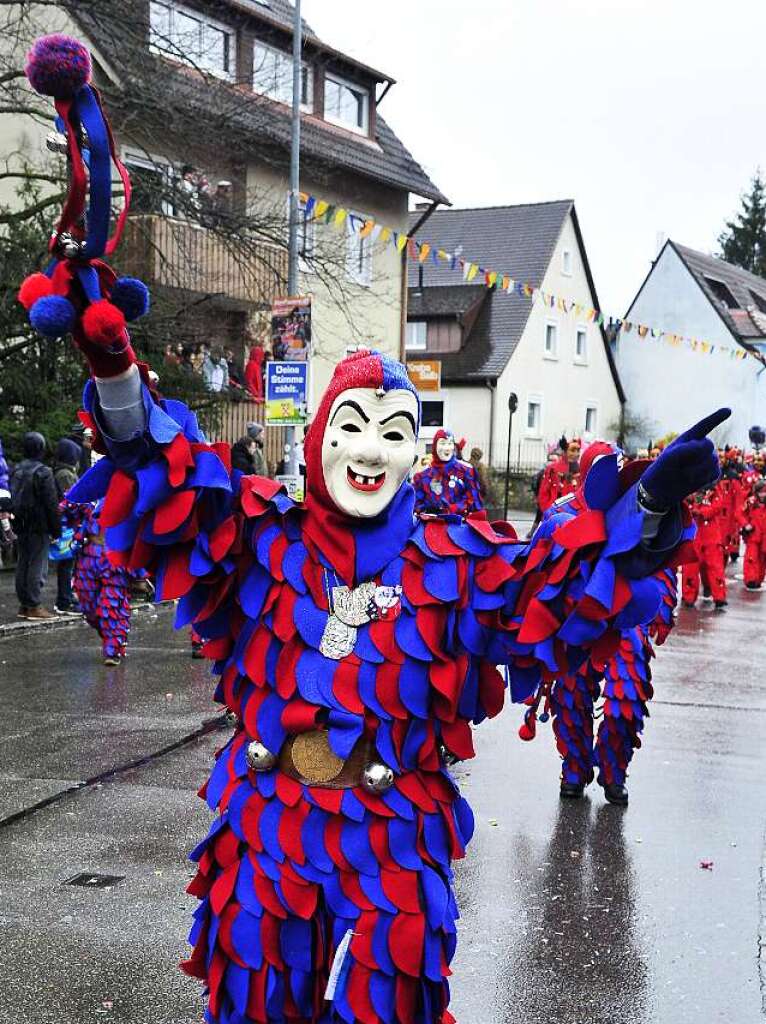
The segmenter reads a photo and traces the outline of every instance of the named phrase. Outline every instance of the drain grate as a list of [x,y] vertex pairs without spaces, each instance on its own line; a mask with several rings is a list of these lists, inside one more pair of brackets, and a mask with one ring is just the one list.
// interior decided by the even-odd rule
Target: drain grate
[[67,880],[64,884],[72,885],[80,887],[98,889],[108,889],[114,886],[125,878],[125,876],[104,875],[86,872],[82,872]]

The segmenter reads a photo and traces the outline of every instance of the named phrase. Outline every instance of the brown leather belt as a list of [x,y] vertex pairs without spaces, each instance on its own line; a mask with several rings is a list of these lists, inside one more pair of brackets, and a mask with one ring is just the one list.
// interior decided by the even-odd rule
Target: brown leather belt
[[347,759],[339,758],[330,747],[328,733],[322,729],[294,735],[284,743],[279,756],[279,768],[284,774],[307,785],[333,789],[346,789],[360,786],[364,767],[376,758],[374,746],[370,740],[360,738]]

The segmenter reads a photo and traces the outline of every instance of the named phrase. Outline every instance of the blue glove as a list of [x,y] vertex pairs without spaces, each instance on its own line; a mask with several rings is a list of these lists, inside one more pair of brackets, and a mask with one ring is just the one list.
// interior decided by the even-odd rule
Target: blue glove
[[643,474],[640,481],[640,496],[644,504],[651,510],[669,510],[689,495],[708,485],[712,485],[720,476],[720,466],[716,450],[712,442],[706,435],[731,415],[730,408],[722,408],[703,419],[673,441],[650,467]]

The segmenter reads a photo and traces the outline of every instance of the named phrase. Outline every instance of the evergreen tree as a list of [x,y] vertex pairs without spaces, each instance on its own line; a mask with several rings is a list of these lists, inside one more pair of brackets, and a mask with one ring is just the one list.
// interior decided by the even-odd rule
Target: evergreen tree
[[766,185],[759,169],[753,178],[748,192],[741,197],[741,208],[735,219],[726,223],[726,230],[719,237],[718,241],[721,249],[720,256],[728,262],[741,267],[759,276],[766,277]]

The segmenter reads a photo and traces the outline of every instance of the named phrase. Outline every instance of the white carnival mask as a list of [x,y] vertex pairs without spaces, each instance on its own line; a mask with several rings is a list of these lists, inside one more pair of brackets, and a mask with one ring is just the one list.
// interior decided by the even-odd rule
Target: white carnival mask
[[436,454],[439,459],[444,462],[448,462],[453,456],[455,449],[455,443],[453,438],[449,437],[443,437],[438,439],[436,446]]
[[353,388],[343,392],[333,401],[322,442],[321,456],[324,481],[330,497],[339,510],[353,517],[374,518],[386,509],[407,477],[415,458],[417,436],[418,404],[414,394],[404,388],[385,392],[371,388]]

